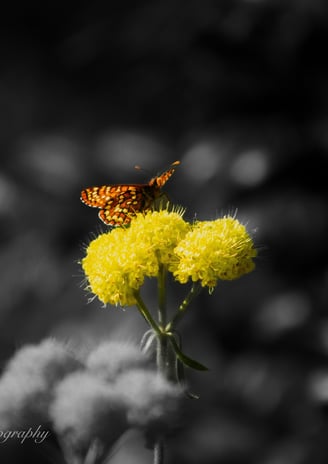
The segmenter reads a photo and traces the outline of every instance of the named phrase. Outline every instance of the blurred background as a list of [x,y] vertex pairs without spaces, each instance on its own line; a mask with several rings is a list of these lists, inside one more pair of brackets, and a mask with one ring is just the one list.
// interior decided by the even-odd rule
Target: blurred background
[[[79,263],[87,243],[106,227],[97,219],[97,211],[80,204],[80,190],[87,186],[115,183],[145,182],[177,159],[182,161],[165,189],[172,201],[186,207],[186,219],[212,219],[234,211],[253,234],[259,253],[256,271],[238,281],[221,283],[210,297],[205,291],[190,306],[190,314],[181,325],[185,353],[210,367],[207,373],[188,372],[189,387],[202,398],[189,404],[186,424],[170,439],[168,463],[243,464],[323,464],[328,462],[328,290],[328,228],[326,179],[328,163],[328,6],[324,0],[268,0],[138,1],[124,0],[120,2],[57,2],[38,4],[7,5],[0,18],[0,222],[0,372],[15,351],[26,343],[37,343],[51,335],[85,350],[108,337],[123,337],[138,341],[146,328],[135,309],[105,308],[96,300],[89,304]],[[151,463],[151,454],[145,451],[142,439],[131,441],[113,457],[113,462]],[[172,306],[182,295],[180,289],[172,285],[170,300]],[[140,172],[133,168],[137,164],[144,169]]]

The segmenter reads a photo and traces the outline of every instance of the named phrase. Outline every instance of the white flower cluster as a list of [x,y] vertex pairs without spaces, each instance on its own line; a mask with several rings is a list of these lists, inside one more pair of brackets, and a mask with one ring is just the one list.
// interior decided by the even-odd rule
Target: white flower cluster
[[28,345],[19,350],[9,362],[0,380],[0,430],[35,426],[41,424],[49,424],[56,434],[68,461],[84,462],[90,450],[97,453],[97,459],[104,458],[121,435],[132,427],[142,428],[149,435],[152,429],[164,431],[173,427],[177,417],[182,391],[180,387],[169,382],[150,367],[150,360],[132,343],[118,341],[104,342],[92,350],[87,358],[82,361],[65,344],[52,339],[48,339],[37,345]]

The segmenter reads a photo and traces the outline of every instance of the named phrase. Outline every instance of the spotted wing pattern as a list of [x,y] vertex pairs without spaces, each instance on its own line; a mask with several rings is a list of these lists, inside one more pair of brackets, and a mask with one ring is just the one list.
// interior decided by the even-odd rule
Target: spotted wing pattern
[[180,163],[180,161],[175,161],[175,162],[171,164],[170,168],[158,176],[156,176],[150,180],[148,185],[151,186],[155,185],[160,190],[169,179],[175,171],[175,166],[178,166]]
[[100,208],[99,217],[104,223],[113,227],[129,224],[132,218],[139,212],[145,212],[151,209],[152,205],[155,200],[161,193],[161,189],[175,171],[175,167],[181,162],[176,161],[162,174],[151,179],[148,184],[120,184],[108,186],[106,185],[99,187],[92,187],[82,190],[81,195],[81,201],[85,204],[91,207]]

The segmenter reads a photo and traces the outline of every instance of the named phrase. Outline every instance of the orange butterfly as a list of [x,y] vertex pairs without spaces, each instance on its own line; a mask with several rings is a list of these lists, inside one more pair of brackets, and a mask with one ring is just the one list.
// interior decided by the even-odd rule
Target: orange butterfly
[[152,209],[152,205],[161,194],[161,189],[175,171],[175,167],[179,165],[181,161],[175,161],[168,169],[158,176],[153,177],[147,184],[117,184],[108,186],[92,187],[82,190],[81,195],[81,201],[88,206],[100,209],[98,216],[104,223],[113,227],[129,224],[132,218],[139,212],[146,212]]

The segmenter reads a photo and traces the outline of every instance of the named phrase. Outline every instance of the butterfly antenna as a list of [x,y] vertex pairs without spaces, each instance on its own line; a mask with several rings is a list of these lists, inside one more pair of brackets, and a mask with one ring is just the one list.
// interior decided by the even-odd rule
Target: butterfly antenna
[[[150,171],[144,168],[143,168],[139,165],[135,165],[134,168],[139,171],[146,172],[148,174],[150,174]],[[178,160],[176,161],[172,163],[171,163],[170,167],[172,167],[180,165],[182,163]]]
[[149,175],[150,173],[150,171],[144,168],[143,168],[139,165],[135,165],[134,168],[138,171],[146,173]]
[[176,166],[181,164],[182,163],[178,160],[174,162],[171,164],[171,167]]

